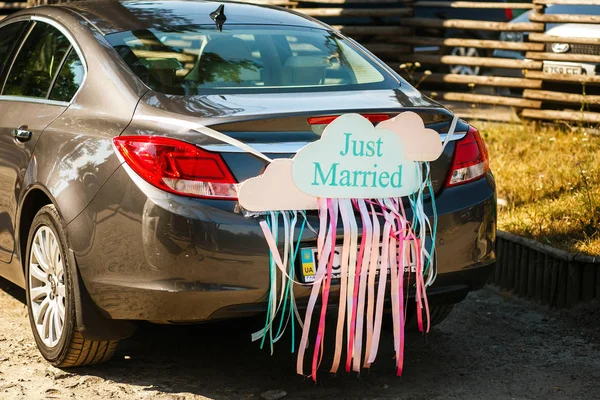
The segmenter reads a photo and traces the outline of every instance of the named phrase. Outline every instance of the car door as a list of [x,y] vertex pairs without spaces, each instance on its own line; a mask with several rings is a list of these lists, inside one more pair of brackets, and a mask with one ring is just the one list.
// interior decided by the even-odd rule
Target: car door
[[70,103],[64,101],[50,99],[51,90],[60,69],[72,47],[68,38],[53,23],[38,20],[30,23],[11,63],[6,65],[3,72],[4,80],[0,98],[0,262],[10,262],[15,248],[15,235],[17,204],[24,176],[37,141],[46,126],[63,113]]
[[[21,38],[29,24],[29,19],[24,20],[12,21],[0,27],[0,90],[4,80],[6,71],[10,66],[14,53],[19,46]],[[8,211],[10,207],[9,202],[0,194],[2,197],[0,201],[0,261],[9,261],[12,253],[13,229],[12,220],[9,215]],[[1,140],[0,143],[0,182],[0,193],[6,192],[10,192],[7,185],[9,180],[10,172],[4,169],[3,166],[7,162],[11,154],[2,152],[3,146]],[[0,110],[3,110],[2,103],[0,101]],[[3,119],[0,113],[0,124]]]

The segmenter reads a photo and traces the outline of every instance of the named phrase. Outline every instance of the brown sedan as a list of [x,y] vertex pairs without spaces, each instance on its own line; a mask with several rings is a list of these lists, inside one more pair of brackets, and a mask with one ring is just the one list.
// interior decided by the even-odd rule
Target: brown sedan
[[[26,9],[0,22],[0,275],[25,288],[33,335],[44,358],[61,368],[108,361],[120,340],[133,332],[137,320],[184,323],[245,316],[264,311],[269,283],[269,252],[256,219],[244,217],[236,201],[236,184],[261,172],[266,162],[200,131],[207,126],[247,144],[272,158],[292,156],[299,148],[316,139],[326,124],[342,113],[359,112],[375,123],[413,109],[444,139],[453,114],[425,97],[364,48],[322,23],[283,9],[229,2],[191,1],[93,1]],[[461,121],[443,155],[432,164],[432,183],[439,219],[435,241],[437,280],[429,290],[434,324],[441,321],[468,291],[482,287],[495,261],[495,186],[482,139],[476,129]],[[315,247],[315,236],[306,229],[302,237],[302,247]],[[434,213],[432,201],[426,200],[427,212]],[[299,288],[296,292],[300,300],[308,294]]]

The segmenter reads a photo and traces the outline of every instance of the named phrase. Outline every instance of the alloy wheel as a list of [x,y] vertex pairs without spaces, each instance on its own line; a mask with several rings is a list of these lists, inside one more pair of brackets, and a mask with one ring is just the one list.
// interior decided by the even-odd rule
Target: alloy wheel
[[66,291],[64,265],[60,245],[54,233],[48,226],[42,225],[36,232],[30,250],[29,276],[28,277],[31,308],[35,325],[40,338],[45,345],[51,348],[57,345],[62,335],[65,322]]
[[[452,74],[469,75],[479,75],[480,71],[480,66],[450,65],[450,71]],[[473,47],[455,47],[451,50],[450,55],[455,56],[480,57],[478,49]]]

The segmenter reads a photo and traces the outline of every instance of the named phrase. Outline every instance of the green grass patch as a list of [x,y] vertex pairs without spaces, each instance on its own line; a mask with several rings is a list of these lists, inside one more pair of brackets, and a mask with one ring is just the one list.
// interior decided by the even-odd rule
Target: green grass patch
[[491,167],[496,179],[499,202],[498,215],[499,229],[530,238],[568,251],[600,256],[600,136],[587,133],[582,130],[526,124],[503,124],[479,122],[477,126],[485,139],[489,150]]

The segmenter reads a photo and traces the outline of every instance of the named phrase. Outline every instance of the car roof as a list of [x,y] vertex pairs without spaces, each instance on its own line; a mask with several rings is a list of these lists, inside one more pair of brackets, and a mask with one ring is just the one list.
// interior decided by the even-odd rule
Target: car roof
[[209,15],[223,4],[226,17],[225,25],[241,24],[298,26],[322,29],[326,26],[318,21],[295,12],[278,7],[229,1],[183,0],[154,0],[150,1],[134,0],[95,0],[97,1],[68,2],[57,5],[76,12],[91,22],[105,35],[118,32],[152,28],[168,29],[179,26],[192,25],[214,25],[214,22]]
[[[600,5],[548,5],[545,10],[545,14],[566,14],[589,15],[600,15]],[[510,21],[511,23],[522,22],[530,22],[529,17],[531,10],[522,14]]]

